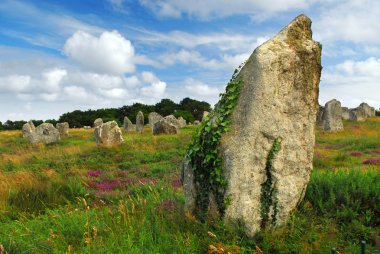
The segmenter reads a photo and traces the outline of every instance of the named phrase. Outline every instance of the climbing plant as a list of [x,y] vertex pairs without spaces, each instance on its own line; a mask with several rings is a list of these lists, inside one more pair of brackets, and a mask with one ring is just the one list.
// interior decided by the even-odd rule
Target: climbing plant
[[[273,180],[272,171],[272,167],[273,161],[280,148],[281,142],[281,138],[276,138],[270,151],[268,156],[265,169],[266,173],[266,181],[261,184],[261,193],[260,200],[261,206],[260,210],[261,220],[261,228],[265,230],[268,226],[269,220],[273,226],[276,222],[276,218],[278,211],[278,201],[277,197],[278,191],[276,184]],[[270,221],[270,210],[271,206],[273,209],[273,213]]]
[[207,210],[209,203],[209,196],[212,192],[216,201],[219,212],[223,214],[225,209],[225,205],[228,200],[224,196],[226,190],[227,182],[223,174],[222,161],[218,149],[222,135],[230,130],[229,126],[231,122],[230,118],[239,98],[240,89],[243,83],[241,75],[239,75],[242,65],[234,72],[230,81],[227,85],[225,92],[220,95],[220,100],[215,106],[214,110],[206,118],[196,132],[188,149],[187,154],[194,172],[194,180],[197,190],[196,203],[198,215],[201,219]]

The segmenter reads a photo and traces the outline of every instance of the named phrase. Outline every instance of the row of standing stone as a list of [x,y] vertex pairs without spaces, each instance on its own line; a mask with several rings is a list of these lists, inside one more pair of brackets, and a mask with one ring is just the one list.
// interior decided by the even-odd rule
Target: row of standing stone
[[69,125],[67,122],[59,123],[58,122],[54,128],[54,125],[50,123],[43,123],[41,124],[37,127],[36,128],[31,120],[29,121],[23,125],[22,131],[22,135],[24,138],[28,138],[29,143],[34,144],[42,143],[45,144],[49,144],[58,142],[60,140],[60,136],[68,136],[69,132]]
[[338,100],[334,99],[327,102],[324,107],[320,105],[317,115],[317,126],[322,127],[324,131],[333,132],[340,131],[344,129],[342,120],[361,121],[365,121],[367,118],[375,116],[375,108],[370,106],[366,103],[362,103],[356,108],[350,109],[346,107],[341,107],[341,103]]

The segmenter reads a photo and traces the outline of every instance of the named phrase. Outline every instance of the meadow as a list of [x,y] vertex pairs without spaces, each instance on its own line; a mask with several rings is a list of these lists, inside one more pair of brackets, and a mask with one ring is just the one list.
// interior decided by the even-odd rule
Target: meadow
[[196,127],[190,126],[182,129],[178,135],[152,136],[150,128],[146,126],[143,133],[124,133],[125,142],[120,147],[106,148],[97,148],[93,136],[93,130],[71,129],[69,137],[63,137],[58,144],[33,146],[21,137],[20,131],[0,131],[0,253],[259,253],[330,253],[331,247],[336,247],[339,253],[360,253],[360,241],[366,240],[366,253],[380,253],[380,118],[373,118],[363,122],[344,122],[345,130],[338,133],[327,133],[317,129],[315,147],[314,168],[304,201],[291,216],[286,226],[257,234],[254,238],[247,238],[239,225],[227,225],[218,218],[209,217],[205,222],[198,221],[194,216],[183,211],[184,199],[180,178],[180,164]]

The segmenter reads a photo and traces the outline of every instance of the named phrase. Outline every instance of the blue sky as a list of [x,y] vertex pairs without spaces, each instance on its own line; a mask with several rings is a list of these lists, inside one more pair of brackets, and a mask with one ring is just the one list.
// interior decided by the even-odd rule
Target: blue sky
[[0,0],[0,121],[57,118],[63,113],[77,109],[85,110],[90,108],[117,107],[138,102],[153,104],[164,98],[170,98],[177,102],[186,96],[215,103],[235,68],[249,56],[256,47],[273,36],[297,15],[303,13],[311,18],[314,39],[323,44],[322,59],[323,68],[320,87],[320,104],[324,103],[333,98],[340,100],[344,106],[355,107],[364,101],[379,109],[380,102],[380,1],[352,0],[206,0],[200,1],[170,0]]

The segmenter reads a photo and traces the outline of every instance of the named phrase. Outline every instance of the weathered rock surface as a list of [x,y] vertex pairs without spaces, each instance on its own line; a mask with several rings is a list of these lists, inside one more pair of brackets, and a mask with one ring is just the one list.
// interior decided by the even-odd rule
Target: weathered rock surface
[[[259,229],[277,225],[284,225],[290,213],[303,198],[312,168],[314,137],[314,133],[318,108],[318,94],[321,69],[321,48],[320,44],[312,40],[311,23],[310,19],[304,15],[300,15],[287,26],[277,35],[256,49],[250,57],[238,75],[243,81],[239,98],[231,118],[230,131],[223,134],[219,149],[222,160],[224,175],[228,185],[224,195],[229,199],[229,204],[226,208],[224,216],[227,221],[240,221],[245,227],[245,232],[252,237]],[[191,182],[193,175],[189,165],[183,165],[185,169],[183,173],[184,191],[186,195],[186,208],[193,212],[198,209],[195,200],[198,183]],[[269,163],[268,157],[273,147],[276,142],[280,142],[279,150]],[[267,197],[262,187],[269,184],[270,190]],[[261,212],[267,206],[269,213],[262,215]],[[265,206],[261,199],[269,203]],[[210,193],[210,200],[214,196]]]
[[94,122],[94,128],[103,124],[103,122],[102,118],[97,118]]
[[56,128],[57,128],[60,134],[60,136],[68,136],[69,134],[69,124],[66,122],[62,122],[64,123],[58,123],[56,124]]
[[361,103],[359,106],[359,108],[362,108],[367,118],[368,117],[375,117],[375,108],[370,106],[366,103]]
[[121,144],[124,140],[123,139],[121,130],[116,122],[117,121],[110,121],[98,126],[94,129],[94,135],[98,146],[104,146],[109,147]]
[[323,129],[326,131],[330,132],[334,132],[343,130],[342,113],[341,103],[335,99],[329,101],[325,104],[325,108],[323,116]]
[[123,127],[124,131],[128,132],[131,131],[135,131],[135,127],[127,116],[125,116],[124,119],[123,123]]
[[178,121],[177,120],[174,116],[170,115],[161,119],[161,120],[154,124],[153,129],[153,135],[166,134],[177,134],[179,129]]
[[156,123],[162,119],[163,117],[159,114],[155,112],[151,112],[150,114],[149,112],[148,118],[149,124],[153,130],[153,128],[155,123]]
[[198,125],[200,125],[200,121],[198,120],[196,120],[192,123],[197,126]]
[[43,123],[37,127],[34,132],[31,133],[28,137],[30,143],[33,144],[41,143],[44,144],[50,144],[58,142],[60,139],[60,134],[59,132],[52,124],[48,123]]
[[182,116],[177,119],[178,120],[179,128],[183,128],[187,126],[186,120],[182,117]]
[[35,128],[34,124],[31,120],[29,121],[23,125],[22,130],[22,135],[24,138],[29,136],[32,132],[34,132],[36,128]]
[[142,112],[140,111],[139,111],[136,117],[136,132],[141,133],[143,132],[144,126],[144,116]]
[[350,110],[346,107],[342,107],[342,119],[345,120],[349,120],[350,118]]

